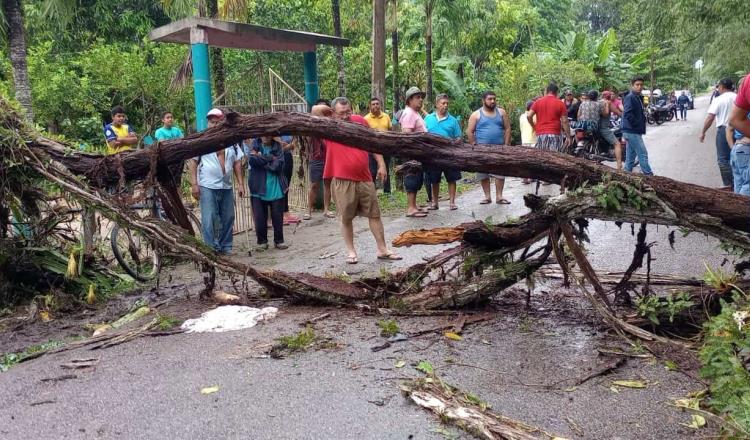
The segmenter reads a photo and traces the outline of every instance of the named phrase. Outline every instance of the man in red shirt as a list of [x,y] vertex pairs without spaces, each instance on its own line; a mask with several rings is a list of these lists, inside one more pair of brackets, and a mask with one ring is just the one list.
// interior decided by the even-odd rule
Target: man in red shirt
[[736,130],[737,135],[733,137],[737,140],[732,147],[730,155],[730,164],[733,174],[734,193],[750,196],[750,74],[741,79],[736,97],[729,116],[729,125]]
[[[570,142],[570,129],[565,105],[557,96],[559,90],[556,83],[550,82],[547,87],[545,96],[535,101],[527,115],[527,119],[534,129],[537,134],[537,148],[545,150],[560,151],[564,145],[566,148]],[[536,120],[533,119],[536,114]]]
[[[323,179],[332,179],[331,185],[332,195],[337,207],[337,213],[341,217],[342,233],[348,254],[346,260],[349,265],[359,263],[354,243],[353,220],[357,215],[368,218],[370,229],[376,241],[378,259],[387,260],[399,260],[403,258],[387,248],[384,236],[384,230],[375,186],[369,168],[369,152],[329,140],[324,140],[326,148],[326,158]],[[340,97],[333,100],[332,108],[322,104],[313,106],[311,113],[315,116],[331,116],[335,119],[358,124],[369,127],[365,119],[358,115],[352,115],[351,105],[347,98]],[[378,166],[377,175],[382,181],[386,176],[386,168],[382,155],[373,154]]]

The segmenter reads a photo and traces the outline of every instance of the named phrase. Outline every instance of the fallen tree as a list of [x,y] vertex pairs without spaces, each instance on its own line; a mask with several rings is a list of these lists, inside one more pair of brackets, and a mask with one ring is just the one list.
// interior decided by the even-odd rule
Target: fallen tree
[[[565,272],[568,264],[564,248],[575,251],[568,229],[571,221],[583,218],[676,225],[709,234],[739,247],[750,250],[749,227],[745,197],[660,177],[634,176],[563,154],[518,147],[494,148],[470,145],[427,134],[378,133],[357,125],[295,113],[279,113],[257,116],[230,114],[224,124],[185,138],[158,143],[152,148],[105,157],[75,152],[63,143],[37,135],[5,106],[2,115],[3,127],[18,134],[14,154],[22,156],[27,169],[112,218],[149,236],[159,246],[198,262],[207,274],[207,291],[212,289],[216,270],[238,274],[254,279],[274,295],[332,304],[364,304],[408,309],[457,307],[483,299],[533,274],[553,252]],[[409,231],[396,239],[396,245],[429,244],[462,241],[462,245],[415,266],[376,281],[351,283],[307,274],[258,269],[215,254],[185,232],[190,226],[176,188],[177,172],[185,159],[217,150],[247,138],[280,133],[324,137],[354,145],[369,151],[416,159],[433,166],[447,166],[519,177],[533,177],[560,184],[566,192],[550,199],[529,197],[526,201],[532,212],[518,220],[499,224],[477,222],[437,231]],[[115,198],[100,189],[143,179],[156,187],[170,218],[185,229],[156,220],[136,218]],[[573,252],[580,267],[607,308],[609,303],[581,252]]]

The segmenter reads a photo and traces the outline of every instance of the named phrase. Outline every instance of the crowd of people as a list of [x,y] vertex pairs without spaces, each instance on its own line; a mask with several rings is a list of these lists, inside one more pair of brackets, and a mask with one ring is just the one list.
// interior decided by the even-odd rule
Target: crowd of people
[[[375,183],[380,183],[385,194],[391,192],[391,166],[395,158],[375,154],[328,139],[307,138],[305,152],[309,181],[306,211],[301,220],[289,212],[288,189],[292,176],[295,141],[291,136],[266,136],[237,144],[193,159],[188,164],[192,196],[200,203],[203,240],[218,253],[231,254],[236,194],[243,198],[246,187],[250,197],[258,249],[268,249],[268,228],[272,226],[275,249],[286,249],[283,225],[312,218],[314,205],[322,192],[323,216],[330,218],[339,217],[348,264],[357,264],[358,256],[354,243],[353,219],[358,216],[367,218],[376,244],[378,260],[398,260],[402,257],[387,247]],[[631,173],[637,158],[642,174],[653,175],[643,137],[646,131],[642,77],[634,77],[629,92],[619,95],[610,90],[585,92],[575,96],[570,90],[561,94],[556,83],[548,83],[543,96],[529,101],[517,121],[523,146],[564,153],[576,140],[571,130],[582,130],[595,134],[610,147],[618,168]],[[430,133],[452,139],[465,139],[471,144],[500,148],[511,143],[512,120],[491,90],[481,95],[481,107],[471,114],[464,132],[457,118],[450,113],[450,97],[446,94],[437,94],[432,114],[423,112],[425,93],[415,86],[406,91],[404,108],[392,116],[385,113],[381,100],[374,96],[369,103],[369,112],[363,116],[353,113],[351,102],[344,96],[329,102],[321,99],[312,106],[311,115],[363,125],[377,131],[399,130],[406,133]],[[729,79],[719,82],[719,96],[713,100],[700,137],[701,143],[712,122],[717,126],[716,144],[719,167],[724,184],[741,194],[750,195],[750,81],[742,81],[738,93]],[[405,173],[402,184],[407,195],[406,217],[424,218],[439,207],[441,179],[445,178],[448,188],[448,209],[457,211],[456,186],[462,175],[460,169],[425,167],[422,172]],[[138,142],[138,137],[126,121],[125,111],[119,106],[112,109],[112,123],[105,125],[108,155],[132,149]],[[492,204],[491,188],[494,180],[495,204],[504,205],[512,203],[503,194],[505,179],[502,175],[476,173],[484,194],[479,204]],[[175,126],[172,114],[166,111],[162,118],[163,126],[154,133],[157,140],[179,139],[184,133]],[[220,125],[226,114],[215,107],[206,114],[209,127]],[[426,188],[428,204],[420,207],[416,197],[422,188]],[[613,123],[621,121],[622,143],[614,134]]]

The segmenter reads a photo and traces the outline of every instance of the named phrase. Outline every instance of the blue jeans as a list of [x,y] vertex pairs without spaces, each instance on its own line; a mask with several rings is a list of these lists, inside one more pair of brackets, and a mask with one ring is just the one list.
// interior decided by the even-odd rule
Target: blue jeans
[[733,178],[734,192],[743,195],[750,196],[750,144],[736,143],[731,150],[730,164],[733,174]]
[[718,126],[716,133],[716,143],[717,161],[722,180],[724,186],[732,186],[733,173],[729,163],[730,161],[730,151],[731,149],[726,138],[726,126]]
[[234,206],[234,198],[232,189],[212,189],[200,186],[200,198],[202,233],[204,242],[216,251],[220,253],[231,253],[233,240]]
[[642,139],[642,135],[628,132],[623,132],[623,139],[627,142],[626,157],[624,167],[625,171],[632,172],[634,165],[636,154],[639,160],[641,170],[644,175],[654,175],[648,161],[648,153]]

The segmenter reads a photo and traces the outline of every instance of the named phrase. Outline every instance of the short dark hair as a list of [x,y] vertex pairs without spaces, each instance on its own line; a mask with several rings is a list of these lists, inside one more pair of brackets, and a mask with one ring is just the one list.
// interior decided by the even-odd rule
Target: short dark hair
[[590,100],[594,101],[598,99],[599,94],[597,90],[590,90],[587,94]]
[[527,111],[531,109],[532,105],[534,104],[534,100],[530,100],[526,102],[526,109]]
[[493,91],[488,90],[484,92],[483,91],[482,98],[483,100],[487,98],[489,96],[497,96],[495,92]]
[[314,105],[318,105],[323,104],[330,107],[330,102],[327,100],[322,98],[315,101]]
[[450,99],[449,95],[445,93],[441,93],[440,95],[439,93],[435,99],[435,102],[437,102],[441,100],[442,99],[450,100]]
[[730,91],[733,90],[733,85],[734,87],[733,81],[729,78],[724,78],[719,81],[719,85]]
[[173,112],[171,111],[164,111],[161,118],[163,119],[169,114],[173,115]]
[[547,84],[546,91],[548,94],[551,93],[557,95],[559,88],[557,84],[554,81]]
[[631,85],[638,81],[645,82],[645,80],[643,76],[638,75],[638,76],[633,77],[631,80]]
[[123,107],[118,105],[118,106],[113,107],[111,110],[111,116],[113,116],[113,117],[117,114],[125,114],[125,111]]
[[377,101],[382,104],[382,102],[380,98],[378,97],[371,97],[370,102],[371,103],[373,101]]

